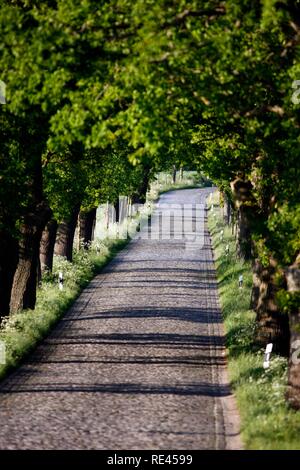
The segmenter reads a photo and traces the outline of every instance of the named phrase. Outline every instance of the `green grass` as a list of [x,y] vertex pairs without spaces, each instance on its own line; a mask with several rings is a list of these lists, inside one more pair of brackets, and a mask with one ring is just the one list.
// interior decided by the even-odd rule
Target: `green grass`
[[[4,341],[6,353],[5,364],[0,364],[0,379],[4,378],[10,370],[18,366],[27,354],[35,348],[38,343],[46,336],[55,324],[70,307],[83,289],[91,280],[115,255],[121,249],[126,245],[127,240],[107,239],[97,242],[98,248],[92,246],[90,250],[82,250],[74,253],[73,264],[60,257],[54,257],[53,273],[45,276],[37,294],[37,301],[35,310],[25,310],[4,319],[1,325],[0,334],[0,340]],[[58,287],[58,274],[60,270],[64,273],[64,287],[61,292]]]
[[[231,233],[231,229],[223,224],[220,208],[218,207],[217,194],[213,198],[214,208],[213,212],[209,210],[209,227],[213,242],[220,297],[226,333],[228,354],[229,375],[237,400],[241,418],[241,431],[244,444],[246,449],[300,449],[300,413],[288,408],[285,399],[285,392],[287,381],[287,359],[274,355],[271,358],[270,368],[265,370],[263,366],[263,350],[257,348],[253,343],[253,339],[255,328],[255,314],[249,308],[252,278],[251,267],[248,262],[242,263],[236,256],[234,237]],[[244,288],[238,289],[238,277],[241,273],[244,278]],[[224,251],[227,243],[231,249],[227,257]],[[221,242],[220,231],[224,229],[224,238]]]

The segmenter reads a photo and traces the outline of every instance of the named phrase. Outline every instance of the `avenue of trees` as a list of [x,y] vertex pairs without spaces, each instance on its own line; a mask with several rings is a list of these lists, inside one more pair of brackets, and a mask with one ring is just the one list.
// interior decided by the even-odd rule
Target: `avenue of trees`
[[290,359],[300,343],[300,271],[300,168],[299,161],[300,105],[294,83],[300,79],[300,4],[292,0],[202,0],[0,0],[0,49],[1,79],[6,85],[6,104],[0,104],[1,153],[0,158],[0,312],[2,316],[35,306],[36,292],[40,269],[51,269],[54,252],[71,260],[75,227],[79,220],[80,237],[86,242],[90,241],[96,206],[108,200],[115,205],[120,194],[129,196],[134,202],[144,201],[149,182],[157,170],[186,167],[203,171],[220,188],[226,221],[235,225],[238,255],[253,263],[253,286],[251,306],[257,313],[256,341],[263,346],[271,341],[279,354],[290,355],[288,399],[292,406],[300,408],[300,361]]

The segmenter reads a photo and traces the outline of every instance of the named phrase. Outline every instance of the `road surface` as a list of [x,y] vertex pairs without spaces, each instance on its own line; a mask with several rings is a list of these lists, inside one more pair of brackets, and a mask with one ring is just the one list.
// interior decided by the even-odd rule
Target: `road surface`
[[[182,219],[180,209],[176,209],[169,238],[167,223],[159,235],[159,216],[153,218],[151,241],[144,236],[150,229],[146,227],[129,244],[83,292],[70,310],[20,368],[3,381],[0,387],[0,449],[221,449],[240,448],[236,407],[228,383],[226,369],[223,326],[220,312],[214,266],[209,235],[203,225],[205,212],[201,208],[193,213],[185,212],[186,222],[190,217],[200,236],[193,241],[186,226],[187,242],[180,238]],[[168,209],[167,204],[204,204],[209,189],[192,189],[168,192],[160,197],[158,210],[164,215]]]

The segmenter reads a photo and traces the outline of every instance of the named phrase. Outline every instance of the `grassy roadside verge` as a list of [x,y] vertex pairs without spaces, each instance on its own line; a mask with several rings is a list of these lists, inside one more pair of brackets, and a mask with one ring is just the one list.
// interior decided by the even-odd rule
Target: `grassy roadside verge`
[[[243,263],[235,257],[235,242],[230,228],[224,225],[218,203],[218,196],[215,192],[212,202],[215,208],[209,210],[208,224],[213,243],[220,297],[227,340],[229,375],[237,400],[241,418],[241,431],[244,444],[246,449],[300,449],[300,413],[288,408],[285,402],[284,396],[287,378],[287,360],[273,354],[269,370],[263,368],[263,351],[256,348],[253,344],[253,336],[255,325],[255,313],[249,310],[249,306],[251,287],[251,268],[249,263]],[[238,288],[238,276],[243,273],[244,283],[242,288]],[[229,253],[226,257],[225,248],[229,244]],[[225,231],[221,241],[221,230]]]
[[[33,350],[36,346],[49,332],[55,324],[71,306],[82,291],[95,275],[99,273],[120,250],[127,244],[128,240],[116,239],[105,239],[93,246],[88,250],[82,250],[74,254],[73,264],[58,256],[54,258],[53,274],[45,276],[37,293],[37,301],[35,310],[26,310],[5,318],[1,325],[0,334],[0,339],[5,345],[5,363],[0,365],[0,380],[4,378],[10,370],[18,366],[27,354]],[[61,292],[58,287],[58,274],[60,270],[64,273],[64,286]]]

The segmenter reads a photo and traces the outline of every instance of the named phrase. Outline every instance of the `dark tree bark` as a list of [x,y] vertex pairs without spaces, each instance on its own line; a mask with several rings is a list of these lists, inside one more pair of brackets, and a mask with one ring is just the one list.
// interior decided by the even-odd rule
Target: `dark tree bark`
[[88,249],[90,244],[93,239],[93,235],[95,226],[96,218],[96,214],[97,208],[94,208],[87,212],[80,212],[78,218],[78,229],[79,233],[78,234],[80,247],[83,244],[84,249]]
[[143,177],[141,183],[139,187],[134,193],[132,196],[132,203],[134,204],[138,203],[140,204],[144,204],[146,200],[146,195],[148,190],[151,168],[146,166],[144,168]]
[[10,312],[13,313],[27,308],[34,309],[36,300],[37,277],[40,242],[43,230],[48,220],[51,215],[51,211],[45,202],[42,202],[34,208],[34,212],[29,213],[24,216],[20,230],[20,237],[18,249],[18,261],[13,281],[10,303]]
[[9,314],[10,306],[9,308],[12,287],[13,283],[14,273],[17,265],[18,255],[18,244],[16,239],[9,232],[2,230],[0,233],[0,318]]
[[253,307],[256,312],[256,342],[260,345],[264,347],[267,343],[272,342],[274,351],[286,356],[288,355],[289,343],[289,324],[288,315],[281,312],[276,301],[276,295],[278,291],[278,287],[275,281],[275,274],[278,272],[275,260],[270,260],[270,264],[266,267],[262,266],[260,262],[256,259],[254,266],[254,284],[251,301]]
[[222,208],[222,212],[223,220],[226,225],[230,225],[231,219],[231,205],[228,197],[225,192],[220,191],[220,205]]
[[177,170],[175,165],[173,165],[172,178],[173,184],[177,183],[176,182]]
[[296,409],[300,409],[300,307],[299,302],[300,280],[300,258],[299,262],[289,267],[286,272],[287,284],[287,289],[292,295],[298,295],[298,302],[295,302],[289,313],[290,329],[290,351],[289,360],[288,377],[287,400],[292,407]]
[[228,198],[225,193],[224,200],[224,207],[223,218],[226,225],[230,225],[231,221],[231,211],[232,211],[230,202]]
[[242,205],[241,205],[237,211],[236,230],[236,239],[237,253],[238,257],[242,259],[247,260],[251,259],[251,209]]
[[236,223],[236,211],[232,211],[231,214],[231,234],[234,235],[235,235]]
[[18,258],[13,280],[10,302],[10,312],[16,312],[27,308],[34,309],[36,300],[37,276],[40,243],[42,232],[52,213],[44,197],[43,186],[42,157],[49,134],[48,121],[48,116],[42,114],[32,106],[30,116],[19,120],[19,141],[20,157],[24,165],[24,175],[26,175],[26,185],[24,205],[20,206],[20,224],[18,242]]
[[37,283],[38,287],[41,287],[42,279],[42,275],[41,266],[40,257],[38,257],[37,264]]
[[120,220],[120,212],[119,199],[116,203],[115,201],[114,207],[115,215],[114,213],[115,218],[115,222],[119,222]]
[[253,275],[252,282],[252,286],[250,304],[250,308],[254,310],[256,310],[259,302],[260,286],[261,282],[260,277],[262,269],[262,266],[258,258],[255,258],[252,263],[252,271]]
[[78,203],[73,209],[71,213],[69,218],[64,220],[58,225],[57,230],[56,240],[54,250],[55,255],[66,257],[68,261],[72,262],[73,249],[73,245],[75,232],[80,206]]
[[55,242],[56,238],[57,226],[57,222],[55,219],[51,219],[46,225],[44,230],[42,234],[40,246],[40,264],[41,276],[45,271],[51,272],[53,267],[53,259]]
[[231,187],[233,195],[233,198],[236,209],[236,231],[237,253],[240,258],[247,260],[251,258],[251,224],[255,216],[257,209],[252,193],[252,185],[250,181],[244,181],[238,178],[231,183]]

